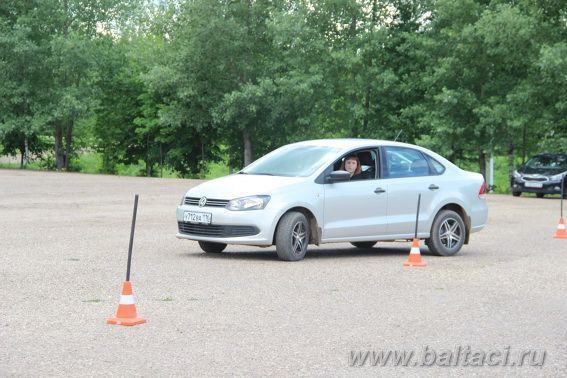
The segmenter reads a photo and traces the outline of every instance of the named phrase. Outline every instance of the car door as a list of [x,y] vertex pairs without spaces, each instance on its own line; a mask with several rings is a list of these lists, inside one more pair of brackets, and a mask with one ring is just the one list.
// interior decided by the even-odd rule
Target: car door
[[[340,240],[360,240],[364,238],[371,239],[386,232],[387,224],[387,197],[383,185],[383,180],[377,178],[378,157],[377,150],[366,150],[357,152],[365,173],[364,179],[353,181],[331,183],[327,182],[324,186],[324,218],[322,234],[323,241]],[[330,167],[327,171],[337,170],[341,161],[337,161],[334,167]]]
[[432,167],[428,157],[416,149],[393,146],[385,146],[381,148],[383,165],[382,166],[382,174],[386,183],[385,188],[387,190],[388,206],[387,216],[388,220],[387,234],[393,237],[410,237],[414,235],[419,193],[421,195],[418,232],[429,232],[428,228],[432,221],[430,217],[434,216],[433,208],[437,203],[437,199],[442,196],[443,188],[439,171],[436,167]]

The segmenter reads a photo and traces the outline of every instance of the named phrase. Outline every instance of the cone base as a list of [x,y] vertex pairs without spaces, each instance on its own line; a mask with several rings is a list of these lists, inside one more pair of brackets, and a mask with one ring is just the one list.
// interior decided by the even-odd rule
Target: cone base
[[425,267],[426,265],[426,263],[422,262],[409,262],[405,261],[403,265],[405,267]]
[[140,324],[146,323],[146,319],[140,317],[134,318],[118,318],[114,317],[116,318],[111,318],[107,319],[106,323],[109,324],[115,325],[132,326]]

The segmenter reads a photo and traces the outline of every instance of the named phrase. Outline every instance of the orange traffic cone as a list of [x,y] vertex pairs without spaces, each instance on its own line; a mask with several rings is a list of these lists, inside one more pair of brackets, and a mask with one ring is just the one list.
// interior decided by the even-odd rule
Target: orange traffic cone
[[420,251],[420,244],[419,239],[415,238],[414,238],[412,242],[412,245],[408,259],[405,263],[404,261],[404,266],[419,267],[425,267],[426,263],[422,261]]
[[132,294],[132,287],[130,281],[125,281],[122,289],[122,293],[116,314],[116,316],[107,320],[107,324],[114,324],[118,325],[131,326],[144,323],[147,321],[143,318],[137,316],[137,313],[133,295]]
[[567,232],[564,220],[563,218],[560,218],[556,231],[555,235],[552,237],[557,238],[562,238],[567,239]]

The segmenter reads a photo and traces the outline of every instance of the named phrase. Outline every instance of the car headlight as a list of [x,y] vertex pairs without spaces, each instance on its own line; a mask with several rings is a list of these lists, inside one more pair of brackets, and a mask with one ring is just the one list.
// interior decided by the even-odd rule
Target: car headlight
[[264,209],[268,203],[271,197],[266,195],[259,195],[257,196],[253,196],[245,197],[234,199],[228,202],[226,206],[227,209],[232,211],[255,210]]
[[564,177],[562,176],[566,175],[566,172],[563,172],[563,173],[555,175],[550,177],[550,181],[559,181]]
[[183,195],[180,202],[180,206],[182,206],[184,204],[185,196],[186,195]]
[[522,176],[519,172],[515,170],[513,173],[514,178],[521,178]]

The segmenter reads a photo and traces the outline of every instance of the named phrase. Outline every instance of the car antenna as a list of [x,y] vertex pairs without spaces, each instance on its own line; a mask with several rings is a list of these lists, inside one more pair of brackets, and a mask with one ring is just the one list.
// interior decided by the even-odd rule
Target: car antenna
[[403,129],[400,129],[400,130],[396,136],[394,140],[395,143],[402,132],[403,130]]

